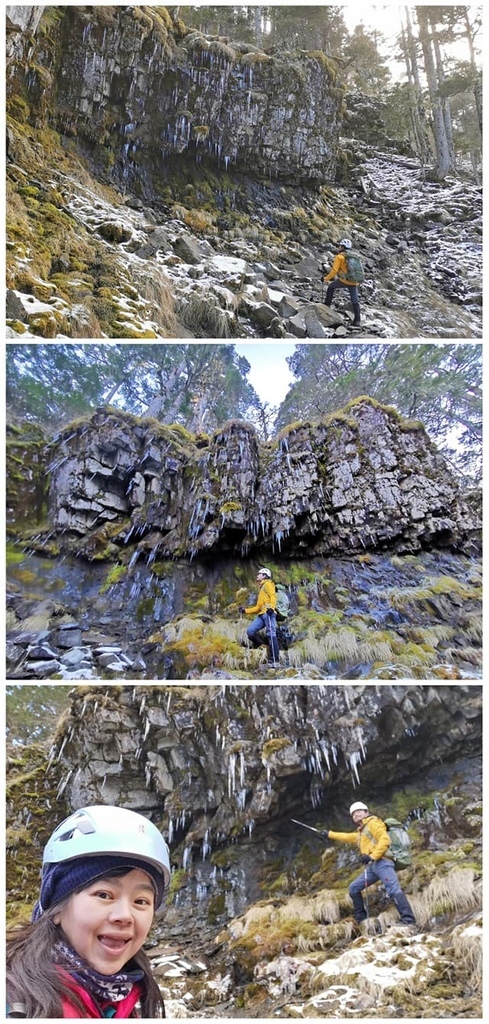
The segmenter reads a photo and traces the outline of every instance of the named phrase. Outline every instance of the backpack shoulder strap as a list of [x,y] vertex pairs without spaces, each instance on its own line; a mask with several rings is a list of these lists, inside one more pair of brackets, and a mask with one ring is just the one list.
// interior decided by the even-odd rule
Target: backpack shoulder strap
[[[376,840],[369,829],[367,824],[364,824],[362,829],[367,835],[375,845]],[[370,815],[369,820],[373,819],[380,822],[385,825],[385,822],[379,816],[375,815]]]

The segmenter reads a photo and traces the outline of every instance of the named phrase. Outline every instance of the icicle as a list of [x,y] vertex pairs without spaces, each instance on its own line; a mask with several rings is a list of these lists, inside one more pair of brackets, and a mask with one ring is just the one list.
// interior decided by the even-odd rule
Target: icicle
[[192,860],[192,850],[191,846],[186,846],[184,850],[183,855],[182,865],[184,872],[191,866]]
[[357,767],[358,764],[361,763],[361,756],[359,751],[354,751],[349,757],[349,762],[352,774],[357,783],[360,784],[360,780]]
[[67,774],[64,778],[60,783],[57,790],[57,797],[60,797],[64,791],[71,777],[74,770],[70,769]]
[[65,736],[58,754],[57,761],[59,761],[63,753],[65,745],[66,745],[67,741],[67,736]]
[[243,787],[237,794],[237,805],[239,810],[244,811],[246,804],[247,793],[247,789]]
[[210,830],[206,829],[203,840],[202,844],[201,853],[202,860],[206,860],[207,856],[211,853],[212,849],[210,842]]
[[57,751],[56,745],[52,745],[50,749],[49,756],[46,768],[46,771],[49,771],[49,769],[54,759],[54,757]]
[[236,783],[235,775],[236,761],[236,755],[231,753],[229,757],[228,772],[228,795],[230,798],[235,791]]
[[362,755],[362,759],[365,761],[366,756],[366,752],[363,743],[363,735],[362,730],[360,726],[358,726],[355,731],[355,733],[359,742],[360,747]]

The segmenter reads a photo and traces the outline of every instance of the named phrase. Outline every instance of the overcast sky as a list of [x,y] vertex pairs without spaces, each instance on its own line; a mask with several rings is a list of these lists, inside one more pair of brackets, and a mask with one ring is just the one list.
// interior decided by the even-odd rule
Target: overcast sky
[[255,342],[252,341],[235,345],[236,351],[247,359],[251,366],[251,370],[247,378],[263,402],[267,402],[272,406],[279,405],[285,397],[294,378],[286,362],[286,357],[293,355],[296,347],[295,343],[287,343],[268,341]]

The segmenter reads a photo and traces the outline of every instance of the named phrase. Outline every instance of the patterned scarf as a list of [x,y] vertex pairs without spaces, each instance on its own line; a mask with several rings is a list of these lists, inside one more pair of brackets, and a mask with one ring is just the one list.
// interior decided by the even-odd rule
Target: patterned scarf
[[95,998],[104,1002],[118,1003],[129,995],[135,983],[141,981],[144,976],[144,972],[140,967],[129,971],[121,971],[113,975],[105,975],[98,972],[80,956],[76,952],[69,944],[63,941],[58,941],[54,948],[54,961],[68,972],[73,979],[77,982]]

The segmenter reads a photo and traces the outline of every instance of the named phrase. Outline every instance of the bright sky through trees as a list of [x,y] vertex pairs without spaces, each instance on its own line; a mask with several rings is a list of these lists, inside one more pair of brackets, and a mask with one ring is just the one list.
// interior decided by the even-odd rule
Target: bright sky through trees
[[286,358],[293,355],[296,347],[295,343],[249,342],[235,345],[236,351],[247,359],[251,367],[248,379],[258,394],[263,403],[267,402],[272,406],[279,405],[285,397],[294,378],[286,362]]
[[[414,4],[400,5],[396,3],[377,5],[347,4],[343,6],[342,11],[344,20],[349,32],[353,32],[357,25],[363,25],[367,33],[378,31],[385,37],[385,42],[391,52],[389,63],[391,71],[394,75],[393,64],[399,63],[401,76],[405,75],[405,66],[401,56],[396,61],[397,39],[401,30],[401,23],[406,21],[405,8],[409,8],[412,20],[414,19],[416,6],[448,7],[457,6],[450,3],[438,2],[429,5],[423,4]],[[458,59],[467,59],[467,49],[465,40],[450,45],[450,54]],[[477,9],[477,5],[468,5],[470,19],[474,19]]]

